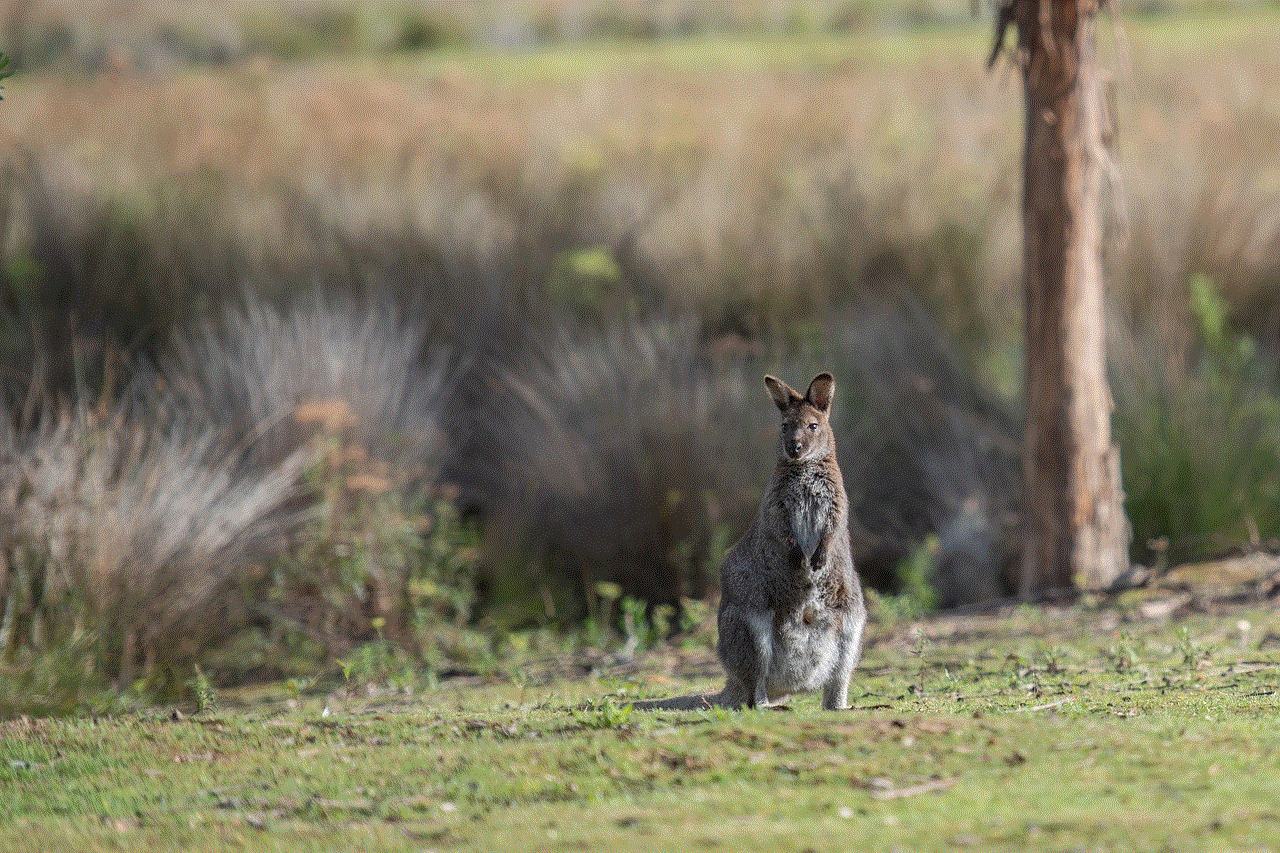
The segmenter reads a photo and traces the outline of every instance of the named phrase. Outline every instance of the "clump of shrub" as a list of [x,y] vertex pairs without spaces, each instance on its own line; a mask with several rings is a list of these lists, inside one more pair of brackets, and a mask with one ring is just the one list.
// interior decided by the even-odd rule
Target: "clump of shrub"
[[741,480],[757,467],[743,460],[758,455],[760,441],[745,407],[764,408],[746,396],[742,367],[715,366],[695,323],[659,318],[627,321],[607,328],[561,324],[538,329],[509,360],[491,363],[485,385],[491,392],[475,416],[476,441],[467,478],[476,484],[485,520],[486,588],[490,600],[514,621],[547,619],[562,624],[590,615],[598,605],[594,592],[600,580],[618,584],[625,595],[677,608],[682,597],[701,596],[714,586],[714,573],[725,539],[722,527],[741,518],[745,505],[756,499]]
[[1162,343],[1131,345],[1131,357],[1115,363],[1116,410],[1115,431],[1121,448],[1127,514],[1133,529],[1134,557],[1148,564],[1160,553],[1173,562],[1201,559],[1243,546],[1274,546],[1273,538],[1280,527],[1280,376],[1275,354],[1260,346],[1253,337],[1230,328],[1227,308],[1212,279],[1195,275],[1188,284],[1188,301],[1198,334],[1188,351]]
[[58,710],[110,686],[156,697],[181,694],[199,663],[212,662],[211,677],[280,673],[323,665],[384,630],[392,641],[420,658],[437,624],[461,625],[472,615],[474,547],[440,495],[436,470],[448,449],[442,424],[451,386],[450,368],[388,296],[335,296],[316,289],[276,307],[247,292],[215,321],[180,331],[157,369],[136,364],[122,383],[60,403],[36,386],[9,395],[0,423],[0,553],[6,572],[0,595],[0,662],[9,690],[0,697],[0,711],[32,706]]
[[106,419],[87,406],[46,409],[38,422],[20,431],[12,428],[13,411],[6,411],[0,441],[0,560],[6,568],[0,636],[5,689],[0,694],[0,712],[21,704],[56,710],[109,683],[128,688],[141,678],[148,693],[169,694],[183,683],[191,663],[229,627],[248,622],[253,602],[245,595],[266,556],[281,549],[308,512],[297,504],[309,455],[302,448],[267,469],[247,469],[211,425],[185,425],[166,414],[155,399],[143,410],[106,409]]

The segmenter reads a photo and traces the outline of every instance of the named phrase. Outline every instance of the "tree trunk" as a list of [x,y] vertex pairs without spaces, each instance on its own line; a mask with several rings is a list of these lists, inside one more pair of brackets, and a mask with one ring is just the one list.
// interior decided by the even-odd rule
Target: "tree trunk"
[[1111,396],[1107,382],[1099,197],[1102,173],[1101,104],[1096,52],[1096,0],[1009,0],[998,27],[1014,23],[1019,38],[1018,61],[1023,73],[1026,102],[1023,212],[1026,379],[1024,552],[1020,593],[1024,599],[1035,599],[1074,587],[1090,589],[1108,586],[1127,568],[1128,530],[1119,475],[1119,454],[1110,437]]

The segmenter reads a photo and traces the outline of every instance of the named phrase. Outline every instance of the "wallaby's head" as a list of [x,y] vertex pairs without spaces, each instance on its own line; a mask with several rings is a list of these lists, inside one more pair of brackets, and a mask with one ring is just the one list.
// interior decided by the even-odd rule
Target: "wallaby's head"
[[781,452],[789,460],[802,461],[822,458],[834,451],[834,439],[829,420],[830,407],[835,383],[831,374],[824,372],[813,379],[806,394],[802,395],[784,382],[772,376],[766,376],[764,380],[770,394],[782,414],[781,437]]

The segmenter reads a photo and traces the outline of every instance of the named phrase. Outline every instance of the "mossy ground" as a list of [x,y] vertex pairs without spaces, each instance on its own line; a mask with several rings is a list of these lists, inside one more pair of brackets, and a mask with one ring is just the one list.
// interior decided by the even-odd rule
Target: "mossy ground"
[[1234,607],[1173,622],[1131,621],[1119,610],[1014,610],[997,616],[931,621],[877,630],[851,690],[851,711],[821,712],[814,697],[800,697],[789,710],[647,714],[627,708],[629,698],[714,687],[706,642],[654,651],[636,663],[596,658],[593,675],[546,678],[546,664],[530,663],[515,679],[453,680],[410,695],[373,686],[290,698],[282,687],[218,696],[220,708],[175,716],[166,708],[115,717],[8,721],[0,726],[0,848],[13,850],[224,849],[654,850],[659,849],[1273,850],[1280,842],[1276,771],[1280,755],[1280,614],[1253,606]]

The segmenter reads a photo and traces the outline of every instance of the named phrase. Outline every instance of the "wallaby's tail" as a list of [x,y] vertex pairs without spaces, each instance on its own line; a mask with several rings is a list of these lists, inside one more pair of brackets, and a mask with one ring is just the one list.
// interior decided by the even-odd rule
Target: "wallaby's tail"
[[637,710],[649,711],[668,710],[683,711],[692,710],[703,710],[717,707],[738,708],[743,703],[733,701],[732,697],[727,695],[727,689],[714,694],[697,694],[680,696],[666,699],[644,700],[633,703],[633,708]]

